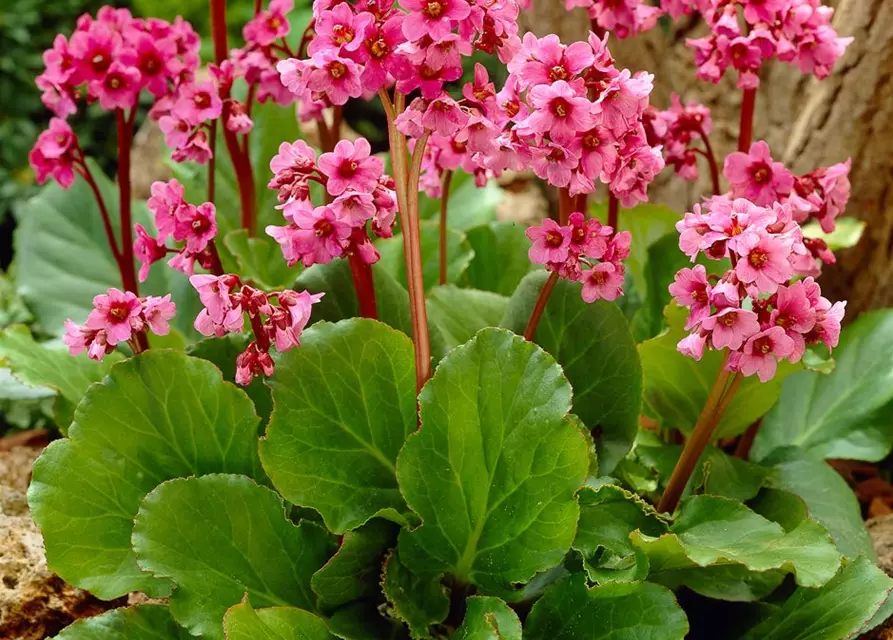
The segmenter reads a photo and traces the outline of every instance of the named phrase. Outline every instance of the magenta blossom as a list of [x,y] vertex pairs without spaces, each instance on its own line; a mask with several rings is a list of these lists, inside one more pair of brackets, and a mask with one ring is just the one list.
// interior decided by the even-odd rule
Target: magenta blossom
[[288,35],[290,28],[286,15],[293,10],[293,0],[271,0],[268,9],[260,12],[243,27],[243,35],[246,41],[267,47],[277,40]]
[[526,235],[532,242],[529,252],[529,259],[536,264],[561,263],[567,259],[571,238],[571,230],[560,226],[553,219],[546,218],[540,226],[533,226],[527,229]]
[[86,327],[93,330],[105,330],[109,344],[114,345],[129,340],[133,332],[133,323],[139,315],[141,310],[141,301],[134,293],[121,291],[115,288],[110,288],[106,294],[98,295],[93,299],[94,308],[90,313],[86,322]]
[[773,161],[767,144],[763,140],[753,143],[748,153],[736,152],[731,154],[726,158],[723,171],[731,186],[733,197],[743,197],[760,206],[768,206],[791,193],[793,186],[793,176],[782,163]]
[[366,139],[360,138],[355,143],[345,140],[339,141],[333,152],[322,154],[319,159],[319,168],[328,178],[326,189],[333,196],[338,196],[348,189],[370,193],[374,190],[383,171],[383,164],[380,159],[370,156],[371,147]]
[[709,316],[702,321],[701,325],[704,330],[711,332],[711,342],[714,349],[721,349],[727,347],[733,350],[739,349],[746,339],[760,331],[760,325],[757,315],[752,311],[742,309],[726,308],[713,316]]
[[769,293],[774,293],[780,284],[784,283],[794,274],[788,258],[791,253],[790,243],[773,236],[761,229],[754,231],[750,231],[740,236],[737,245],[740,256],[735,268],[735,273],[741,281],[748,284],[753,283],[762,291]]
[[590,303],[598,299],[613,301],[623,293],[624,273],[622,267],[618,268],[613,262],[602,262],[582,274],[582,281],[583,285],[581,294],[584,301]]
[[669,291],[679,305],[689,307],[690,314],[685,326],[685,330],[690,330],[710,315],[710,302],[711,288],[708,282],[706,268],[702,265],[697,265],[693,269],[683,268],[676,274],[674,282],[669,287]]
[[749,338],[740,353],[735,353],[729,364],[732,369],[739,371],[745,376],[757,374],[761,382],[768,382],[775,375],[778,360],[790,356],[794,349],[794,343],[786,334],[783,328],[775,326],[761,332]]

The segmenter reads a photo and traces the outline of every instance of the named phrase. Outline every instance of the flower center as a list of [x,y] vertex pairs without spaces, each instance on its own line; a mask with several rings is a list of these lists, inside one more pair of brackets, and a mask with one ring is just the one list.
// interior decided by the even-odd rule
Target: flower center
[[268,26],[271,30],[275,31],[279,29],[282,25],[282,19],[278,16],[271,16],[268,20]]
[[605,284],[607,280],[607,273],[600,271],[593,271],[590,280],[595,284],[600,286]]
[[765,163],[761,163],[754,168],[752,172],[752,179],[758,184],[766,184],[771,178],[772,174],[770,168]]
[[692,292],[692,298],[699,303],[703,303],[707,302],[708,298],[706,288],[702,287]]
[[206,109],[210,107],[211,101],[209,94],[203,92],[195,95],[194,100],[195,106],[199,109]]
[[122,81],[119,76],[114,76],[110,75],[107,80],[106,85],[110,88],[115,90],[119,89],[122,85]]
[[719,317],[718,322],[729,328],[733,327],[737,321],[737,313],[729,313]]
[[569,103],[563,98],[557,98],[552,101],[551,106],[551,110],[554,115],[560,118],[566,118],[570,111],[571,107]]
[[315,223],[315,232],[318,237],[328,237],[333,233],[334,229],[333,225],[327,220],[323,219]]
[[140,70],[149,75],[156,75],[161,70],[162,66],[161,62],[156,56],[152,55],[144,59]]
[[776,325],[781,327],[787,329],[791,328],[794,324],[794,319],[790,315],[784,314],[780,314],[776,320]]
[[753,347],[754,351],[760,353],[764,355],[768,354],[772,351],[773,345],[772,340],[768,337],[761,337],[754,341]]
[[334,39],[337,44],[343,44],[352,42],[354,39],[354,34],[352,30],[340,24],[333,26],[333,31]]
[[556,231],[548,231],[545,237],[546,244],[551,247],[560,247],[563,242],[563,238],[561,234]]
[[128,309],[127,305],[120,303],[113,303],[110,308],[108,314],[113,320],[117,322],[121,322],[128,318]]
[[769,256],[766,252],[756,249],[748,255],[748,260],[751,265],[756,268],[760,268],[764,266],[769,260]]
[[435,19],[440,18],[444,11],[443,3],[437,0],[433,0],[426,3],[425,7],[423,9],[423,13],[429,17]]
[[111,63],[110,58],[103,53],[97,53],[91,60],[91,65],[94,71],[98,73],[106,72]]
[[560,162],[566,159],[566,155],[562,149],[556,148],[551,151],[547,157],[548,160],[554,162]]
[[584,147],[591,149],[597,148],[601,142],[600,138],[594,133],[591,132],[584,135],[582,140]]
[[502,104],[502,108],[503,110],[509,118],[513,118],[519,113],[520,109],[520,104],[516,101],[504,101]]
[[552,67],[549,71],[549,78],[552,82],[559,80],[566,80],[568,76],[566,69],[562,65],[557,65]]
[[389,53],[390,49],[386,41],[382,38],[378,38],[377,40],[373,41],[370,47],[370,51],[373,56],[377,58],[381,58],[385,56]]
[[353,160],[345,160],[340,164],[339,172],[342,177],[349,178],[353,176],[356,172],[358,168],[358,163]]
[[422,65],[419,70],[419,73],[422,78],[426,80],[433,80],[438,78],[440,74],[440,70],[433,69],[427,65]]
[[206,218],[202,216],[194,218],[191,227],[197,235],[202,235],[210,229],[210,221]]
[[572,235],[572,239],[574,243],[580,244],[584,242],[586,237],[586,232],[582,227],[578,227],[574,229]]
[[330,69],[330,73],[331,77],[338,79],[345,75],[347,71],[346,67],[343,63],[335,61],[331,64]]

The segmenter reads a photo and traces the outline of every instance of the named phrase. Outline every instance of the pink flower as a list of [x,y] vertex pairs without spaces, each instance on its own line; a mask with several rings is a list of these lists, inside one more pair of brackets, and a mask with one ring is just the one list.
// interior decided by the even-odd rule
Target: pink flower
[[147,202],[147,208],[153,213],[155,225],[159,233],[159,240],[163,241],[174,232],[176,222],[174,217],[177,210],[185,204],[184,197],[185,187],[175,179],[167,182],[155,181],[150,188],[151,196]]
[[177,44],[170,38],[157,39],[145,33],[141,33],[129,42],[133,47],[124,58],[127,64],[139,70],[142,87],[148,89],[156,98],[166,95],[169,90],[168,82],[175,77],[177,65],[175,61],[177,53]]
[[436,42],[444,38],[452,29],[454,21],[459,21],[467,18],[471,12],[471,8],[466,0],[401,0],[401,4],[410,12],[403,21],[403,32],[408,40],[418,40],[426,36]]
[[171,294],[168,294],[163,297],[150,296],[146,297],[143,305],[142,314],[146,323],[154,334],[159,335],[167,335],[170,330],[169,320],[176,314],[176,306],[171,300]]
[[201,335],[222,337],[228,333],[241,333],[244,326],[244,317],[241,308],[237,307],[224,312],[220,322],[215,321],[211,316],[208,309],[202,309],[194,322],[194,327]]
[[756,285],[761,292],[774,293],[780,284],[787,282],[792,275],[792,268],[788,259],[791,254],[791,249],[789,244],[780,238],[769,235],[764,229],[757,229],[741,235],[737,243],[737,251],[740,256],[735,267],[735,273],[742,282]]
[[69,354],[75,357],[86,350],[89,358],[101,362],[106,354],[113,352],[115,346],[108,343],[106,330],[93,330],[75,323],[68,318],[65,322],[65,334],[62,341],[69,347]]
[[805,347],[804,334],[808,334],[814,327],[816,323],[816,311],[807,296],[804,285],[802,281],[787,286],[779,286],[774,307],[769,319],[771,325],[781,327],[794,342],[794,349],[791,355],[791,362],[797,362],[802,357]]
[[176,149],[185,146],[189,139],[192,129],[192,125],[185,120],[168,115],[164,115],[159,120],[159,126],[165,137],[165,144],[172,149]]
[[684,329],[689,330],[696,326],[710,314],[710,298],[711,288],[708,282],[706,268],[702,265],[696,265],[694,269],[684,268],[677,272],[674,281],[669,287],[669,291],[679,305],[690,308],[690,313]]
[[276,175],[288,170],[304,173],[311,171],[316,161],[316,154],[314,150],[302,140],[297,140],[293,143],[284,142],[279,145],[278,153],[270,160],[270,170]]
[[337,53],[329,48],[311,56],[310,63],[311,69],[307,75],[307,87],[312,91],[325,95],[333,105],[344,105],[349,98],[357,98],[361,96],[363,91],[360,76],[360,69],[356,63],[349,59],[339,57]]
[[591,259],[601,259],[606,253],[608,249],[608,240],[613,232],[613,228],[603,225],[595,218],[586,219],[582,212],[574,212],[569,217],[570,245],[571,251],[579,256],[585,256]]
[[529,250],[529,257],[531,261],[537,264],[562,263],[568,259],[568,251],[571,240],[571,233],[569,228],[560,226],[553,219],[545,218],[541,226],[532,226],[526,230],[527,237],[533,242]]
[[141,264],[138,276],[140,282],[145,282],[152,264],[166,257],[167,251],[165,244],[163,240],[152,237],[141,224],[138,223],[133,226],[136,233],[136,238],[134,241],[134,255]]
[[198,84],[186,84],[180,91],[179,97],[174,106],[173,115],[194,125],[219,118],[222,112],[223,103],[213,82],[206,81]]
[[63,120],[59,118],[53,118],[50,122],[49,128],[41,133],[29,155],[30,163],[35,172],[38,184],[43,184],[51,176],[64,188],[69,188],[75,180],[74,165],[76,155],[77,139],[70,126]]
[[218,276],[207,274],[194,275],[189,278],[190,283],[198,292],[200,300],[206,309],[211,319],[216,322],[222,323],[225,316],[234,306],[230,294],[229,280],[227,276]]
[[192,161],[200,164],[204,164],[208,162],[212,156],[212,153],[207,139],[207,135],[203,129],[197,129],[188,139],[184,145],[177,149],[172,155],[172,159],[177,162]]
[[566,47],[560,41],[558,35],[550,34],[539,40],[532,32],[524,35],[522,49],[508,65],[510,73],[519,74],[525,85],[549,84],[559,80],[570,80],[591,66],[595,60],[592,48],[587,42],[576,42]]
[[745,376],[757,374],[761,382],[768,382],[775,375],[779,359],[789,356],[794,348],[794,343],[785,333],[783,328],[775,326],[750,337],[745,344],[742,352],[729,362],[733,366]]
[[677,345],[677,350],[684,355],[698,361],[702,359],[704,350],[706,343],[706,336],[698,332],[689,335],[682,339]]
[[733,197],[743,197],[760,206],[768,206],[789,194],[793,187],[793,176],[781,163],[772,161],[768,145],[763,140],[752,144],[749,153],[735,152],[726,157],[723,171],[731,186]]
[[530,90],[530,101],[534,109],[526,121],[526,128],[539,135],[548,135],[553,141],[566,143],[575,138],[579,132],[588,130],[594,123],[591,112],[592,106],[588,99],[579,95],[567,82],[560,80],[551,85],[537,85]]
[[832,305],[828,300],[822,297],[816,307],[816,320],[813,329],[806,337],[807,342],[811,344],[819,342],[823,342],[829,349],[835,348],[838,344],[841,328],[841,322],[845,313],[846,302],[837,302]]
[[337,197],[329,206],[337,218],[353,227],[363,227],[367,221],[373,218],[376,212],[376,208],[373,196],[367,193],[361,193],[347,192]]
[[137,98],[141,88],[141,73],[134,67],[129,67],[116,60],[111,65],[103,78],[91,81],[89,85],[89,90],[91,94],[98,97],[100,105],[106,110],[123,109],[130,109],[136,106]]
[[818,183],[824,195],[824,210],[818,218],[823,230],[828,234],[835,229],[834,219],[844,212],[850,196],[850,182],[848,177],[852,160],[848,159],[843,163],[839,163],[825,169],[818,177]]
[[246,41],[263,47],[271,45],[275,41],[288,35],[290,26],[286,16],[293,8],[293,0],[271,0],[268,10],[260,12],[243,27],[243,35]]
[[113,345],[127,341],[132,335],[133,330],[132,323],[140,314],[141,306],[139,298],[131,292],[123,292],[115,288],[110,288],[107,293],[95,296],[93,300],[94,309],[90,313],[86,322],[86,327],[95,330],[102,330],[106,332],[108,344]]
[[121,36],[103,23],[97,22],[91,25],[85,30],[77,30],[71,39],[69,47],[71,55],[74,57],[76,70],[71,79],[73,85],[102,79],[106,75],[117,56],[122,43]]
[[598,299],[613,301],[623,293],[624,273],[622,267],[619,268],[610,262],[603,262],[596,265],[591,269],[583,272],[583,285],[581,293],[582,298],[585,302],[590,303]]
[[468,124],[469,117],[449,95],[445,93],[436,99],[430,102],[421,120],[423,126],[443,136],[453,136]]
[[560,187],[567,187],[570,183],[573,170],[579,165],[579,157],[574,150],[562,146],[554,142],[544,142],[542,145],[532,148],[532,156],[530,160],[530,166],[536,175],[553,186]]
[[299,230],[294,233],[294,238],[303,260],[304,266],[310,266],[317,263],[324,264],[343,254],[346,243],[351,234],[351,226],[336,218],[334,211],[327,205],[310,210],[302,211],[294,214],[294,221]]
[[727,347],[733,350],[739,349],[746,339],[760,331],[760,325],[757,315],[752,311],[741,309],[727,308],[714,315],[703,318],[701,325],[704,330],[711,332],[711,341],[714,349],[721,349]]
[[251,342],[243,353],[238,356],[236,360],[236,370],[235,379],[237,383],[243,386],[249,385],[254,376],[264,375],[269,376],[273,375],[275,367],[274,362],[268,352],[260,350],[256,342]]
[[355,143],[345,140],[339,141],[333,152],[322,154],[319,159],[319,168],[328,178],[326,187],[329,194],[333,196],[338,196],[348,189],[368,193],[374,190],[383,171],[383,164],[380,159],[370,156],[371,146],[365,138],[358,138]]
[[175,219],[174,240],[179,242],[185,240],[187,250],[193,253],[199,253],[204,250],[217,234],[216,213],[215,207],[210,201],[197,206],[186,204],[179,207],[175,213]]
[[315,35],[308,48],[308,53],[312,55],[323,49],[333,49],[342,52],[355,52],[363,46],[367,32],[376,20],[371,13],[363,12],[355,15],[350,6],[345,2],[341,2],[331,9],[319,13],[315,23]]

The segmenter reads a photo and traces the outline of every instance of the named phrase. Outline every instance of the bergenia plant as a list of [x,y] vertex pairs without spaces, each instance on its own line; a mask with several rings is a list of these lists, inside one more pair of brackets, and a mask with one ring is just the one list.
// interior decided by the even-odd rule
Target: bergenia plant
[[[58,638],[369,639],[543,640],[731,638],[844,640],[879,625],[889,614],[893,581],[877,568],[855,496],[824,459],[881,460],[892,448],[893,311],[866,314],[844,327],[846,302],[823,297],[820,271],[859,234],[848,233],[849,159],[798,176],[752,131],[760,69],[778,59],[820,79],[830,74],[850,41],[831,28],[832,10],[815,0],[566,0],[567,9],[587,8],[593,29],[585,42],[523,33],[518,24],[530,0],[316,0],[302,11],[290,0],[258,1],[238,48],[230,48],[225,0],[210,0],[212,60],[202,63],[200,35],[183,19],[167,22],[107,6],[55,40],[37,84],[54,116],[30,155],[38,180],[54,182],[21,210],[17,281],[43,332],[63,338],[68,354],[16,327],[0,333],[0,358],[24,383],[55,389],[59,437],[36,460],[28,500],[45,542],[48,566],[67,582],[109,602],[138,592],[154,600],[73,623]],[[731,66],[743,95],[737,151],[721,157],[710,140],[716,122],[695,96],[673,96],[669,105],[652,104],[653,74],[619,67],[608,49],[612,38],[634,37],[659,22],[699,14],[708,34],[690,41],[698,78],[716,83]],[[117,191],[84,152],[68,119],[88,103],[116,114],[118,153]],[[152,184],[146,203],[132,200],[130,154],[142,109],[169,146],[172,178]],[[521,177],[554,192],[555,211],[527,228],[495,217],[502,182]],[[664,168],[687,181],[708,170],[712,189],[680,213],[659,204],[648,189]],[[381,108],[387,123],[387,155],[346,125],[366,102]]]

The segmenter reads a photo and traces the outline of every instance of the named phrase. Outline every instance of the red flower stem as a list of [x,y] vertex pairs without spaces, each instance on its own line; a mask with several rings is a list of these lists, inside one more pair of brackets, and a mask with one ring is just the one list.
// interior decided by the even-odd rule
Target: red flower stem
[[351,251],[348,255],[348,261],[350,266],[359,306],[359,312],[361,317],[373,319],[377,319],[377,307],[371,265],[364,262],[357,251]]
[[746,153],[750,148],[752,140],[754,111],[755,107],[756,93],[756,89],[745,89],[743,93],[738,144],[738,151]]
[[312,17],[304,31],[295,56],[296,57],[300,58],[304,56],[305,48],[308,45],[314,34],[315,21]]
[[134,355],[141,353],[149,349],[148,337],[144,331],[134,332],[132,337],[127,341]]
[[249,316],[252,328],[259,351],[268,352],[270,345],[270,340],[268,335],[264,328],[262,321],[259,315],[254,315],[249,312]]
[[707,159],[710,171],[713,190],[714,195],[720,195],[719,171],[715,155],[709,140],[709,136],[705,132],[702,126],[699,125],[699,134],[704,145],[704,149],[703,156]]
[[747,460],[751,449],[761,425],[762,417],[748,427],[744,434],[741,435],[736,445],[734,452],[734,456],[743,460]]
[[93,193],[102,217],[104,228],[111,251],[119,269],[123,285],[124,275],[122,268],[121,255],[111,222],[109,213],[103,197],[99,188],[86,162],[81,162],[79,166],[79,172],[90,187]]
[[213,120],[210,125],[209,144],[211,155],[208,166],[208,175],[207,202],[215,203],[216,179],[216,148],[217,126],[217,121]]
[[117,128],[118,160],[119,209],[121,233],[121,248],[119,264],[122,278],[122,283],[125,289],[139,295],[134,258],[132,233],[130,161],[133,130],[133,115],[127,119],[123,110],[119,108],[115,111]]
[[449,170],[445,170],[442,177],[442,192],[440,202],[440,250],[439,281],[441,285],[445,285],[447,281],[447,224],[449,195],[453,172]]
[[618,231],[619,209],[619,201],[613,193],[609,193],[608,210],[608,220],[607,225],[613,229],[615,233]]
[[213,275],[220,276],[224,274],[224,271],[218,250],[215,241],[212,239],[209,243],[208,248],[208,252],[211,258],[210,270]]
[[341,133],[342,131],[343,114],[341,106],[334,106],[333,111],[333,122],[330,130],[331,138],[333,142],[332,144],[333,148],[342,137]]
[[588,193],[582,193],[577,196],[575,205],[573,210],[581,212],[585,214],[587,209]]
[[[558,280],[558,272],[552,272],[543,287],[537,299],[524,331],[523,337],[528,341],[532,341],[535,335],[537,327],[553,290]],[[570,196],[568,189],[564,188],[558,189],[559,217],[559,224],[564,225],[568,224],[570,215],[575,204],[575,199]]]
[[[247,230],[249,237],[255,236],[256,202],[256,188],[249,154],[247,148],[242,148],[235,133],[230,131],[224,125],[222,132],[238,183],[241,208],[241,227]],[[227,57],[228,51],[226,25],[226,0],[210,0],[210,11],[215,60],[219,66]],[[222,92],[223,108],[221,119],[224,124],[228,120],[231,109],[229,87]]]
[[536,332],[537,327],[559,276],[557,272],[552,272],[541,290],[524,331],[523,337],[528,341],[532,341]]
[[676,508],[692,474],[706,447],[713,438],[716,428],[740,385],[742,378],[740,374],[726,371],[727,356],[726,356],[709,395],[706,403],[675,467],[657,507],[658,511],[672,513]]

